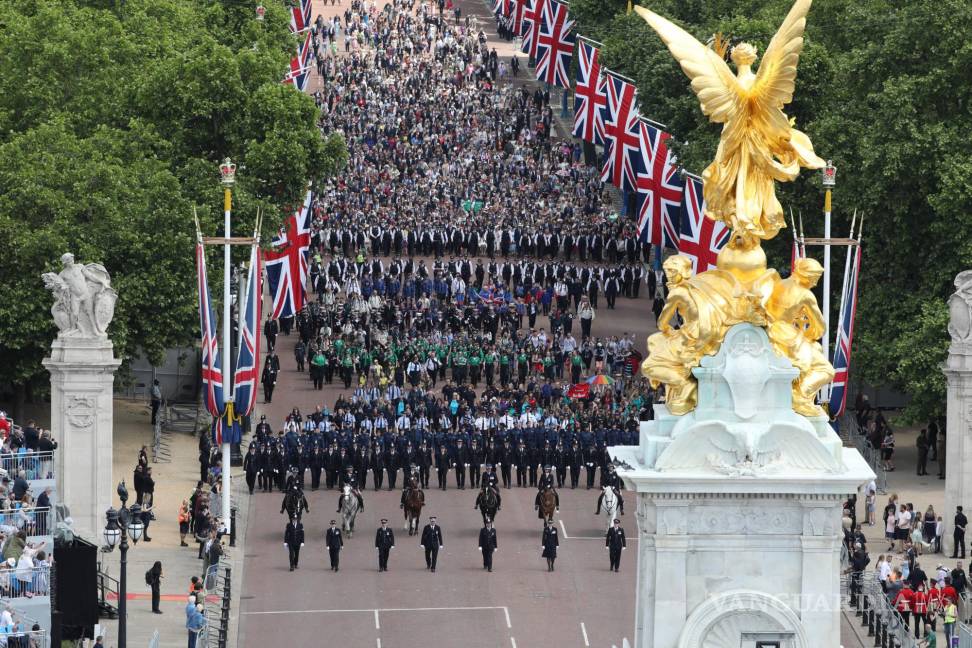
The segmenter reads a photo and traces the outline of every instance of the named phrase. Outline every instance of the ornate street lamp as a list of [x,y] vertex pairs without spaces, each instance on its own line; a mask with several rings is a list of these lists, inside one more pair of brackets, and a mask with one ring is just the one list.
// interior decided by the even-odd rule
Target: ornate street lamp
[[141,506],[136,503],[131,508],[127,507],[128,492],[123,480],[118,486],[117,493],[121,502],[121,509],[109,508],[106,514],[107,523],[103,533],[106,545],[112,550],[118,545],[120,552],[119,602],[118,648],[127,648],[127,552],[129,548],[129,537],[135,545],[141,538],[144,529],[144,525],[141,519]]

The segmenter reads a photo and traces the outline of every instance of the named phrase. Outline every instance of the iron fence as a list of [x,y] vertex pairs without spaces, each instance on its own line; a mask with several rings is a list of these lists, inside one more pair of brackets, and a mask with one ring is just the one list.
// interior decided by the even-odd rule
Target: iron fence
[[867,636],[874,638],[874,647],[879,648],[918,648],[918,643],[901,614],[892,606],[881,586],[875,573],[865,573],[857,574],[851,573],[841,577],[842,593],[842,605],[848,613],[858,618],[862,626],[867,628]]
[[52,535],[55,526],[54,513],[50,507],[36,507],[23,506],[15,508],[0,510],[0,532],[6,532],[8,535],[22,530],[26,532],[28,536],[45,536]]
[[54,472],[53,451],[23,451],[21,452],[0,454],[0,467],[10,475],[18,474],[28,480],[54,479]]
[[47,564],[31,567],[10,567],[3,563],[0,567],[0,597],[13,599],[23,597],[30,598],[38,596],[50,596],[51,567]]

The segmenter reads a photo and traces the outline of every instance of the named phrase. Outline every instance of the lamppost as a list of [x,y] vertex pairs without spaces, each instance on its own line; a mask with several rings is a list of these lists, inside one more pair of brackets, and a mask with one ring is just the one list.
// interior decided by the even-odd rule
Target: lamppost
[[136,503],[130,509],[126,505],[128,498],[128,492],[123,480],[116,489],[121,502],[121,508],[117,511],[110,507],[106,513],[107,524],[104,530],[104,539],[111,551],[118,544],[120,551],[119,604],[118,648],[126,648],[127,632],[127,552],[129,547],[128,542],[129,536],[136,545],[141,538],[144,527],[141,518],[141,506]]
[[[232,190],[235,183],[236,164],[228,157],[218,166],[224,193],[224,274],[223,327],[222,344],[227,359],[223,364],[223,391],[226,408],[222,415],[225,420],[225,430],[231,430],[234,418],[233,387],[233,376],[230,370],[231,328],[230,293],[231,251],[231,224]],[[229,531],[230,497],[231,488],[230,483],[231,451],[229,440],[223,435],[222,442],[222,459],[221,466],[223,531]]]
[[[825,190],[825,198],[824,213],[825,217],[824,230],[824,265],[823,300],[822,309],[825,321],[825,329],[822,342],[822,350],[825,358],[830,360],[829,345],[831,258],[831,210],[832,190],[835,186],[837,169],[829,159],[822,171],[822,185]],[[829,402],[830,390],[829,385],[822,390],[823,400]]]

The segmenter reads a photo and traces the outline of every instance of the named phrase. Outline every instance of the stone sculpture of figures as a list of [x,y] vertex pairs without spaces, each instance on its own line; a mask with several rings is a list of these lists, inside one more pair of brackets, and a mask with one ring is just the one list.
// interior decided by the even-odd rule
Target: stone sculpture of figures
[[62,336],[85,338],[106,338],[107,327],[113,316],[117,293],[110,287],[110,275],[102,264],[90,263],[85,265],[75,264],[73,254],[67,253],[61,256],[62,270],[58,273],[46,273],[42,275],[45,285],[54,294],[54,303],[51,312]]
[[967,342],[972,340],[972,269],[958,273],[954,281],[956,292],[951,295],[948,302],[950,314],[950,319],[948,330],[953,342]]

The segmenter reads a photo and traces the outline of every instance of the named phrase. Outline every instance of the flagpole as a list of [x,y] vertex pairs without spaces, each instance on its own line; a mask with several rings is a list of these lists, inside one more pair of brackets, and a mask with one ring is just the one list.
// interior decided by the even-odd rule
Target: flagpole
[[232,429],[233,415],[233,400],[231,366],[229,359],[232,352],[230,299],[231,249],[230,243],[231,227],[232,188],[235,182],[236,165],[227,157],[220,166],[221,182],[224,188],[224,238],[223,327],[222,343],[226,360],[223,364],[223,391],[226,408],[224,415],[226,422],[221,435],[222,445],[221,477],[222,483],[222,507],[221,512],[223,531],[228,531],[231,512],[230,482],[231,462],[231,450],[228,435]]
[[[845,262],[845,270],[842,282],[842,290],[838,314],[839,320],[839,324],[838,331],[834,339],[834,345],[835,353],[839,343],[838,339],[840,328],[843,324],[844,314],[844,310],[846,306],[847,293],[849,285],[850,272],[854,251],[854,246],[848,246]],[[853,238],[856,224],[856,220],[857,214],[855,209],[851,224],[849,238]],[[828,358],[832,363],[833,359]]]
[[[822,342],[824,358],[830,359],[829,345],[830,327],[830,295],[831,273],[831,247],[830,243],[831,231],[832,190],[835,185],[836,169],[829,159],[823,171],[822,183],[825,189],[824,218],[824,237],[826,242],[824,246],[824,260],[823,309],[825,328]],[[830,384],[821,389],[823,402],[829,401],[830,393]]]

